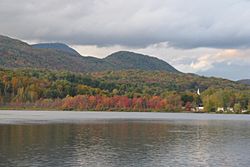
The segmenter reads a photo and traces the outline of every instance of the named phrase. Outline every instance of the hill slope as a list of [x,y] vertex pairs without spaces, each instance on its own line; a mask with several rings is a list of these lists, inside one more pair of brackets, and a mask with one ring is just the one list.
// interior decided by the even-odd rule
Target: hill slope
[[72,54],[79,55],[79,53],[77,51],[70,47],[65,44],[61,43],[41,43],[37,44],[31,45],[33,48],[48,49],[57,49],[55,50],[66,52]]
[[[130,111],[182,111],[184,107],[188,112],[191,108],[203,103],[206,111],[216,111],[216,107],[231,107],[238,105],[242,109],[250,109],[248,105],[250,101],[250,86],[223,79],[202,77],[192,74],[184,74],[180,73],[176,74],[167,72],[134,70],[112,71],[88,73],[57,72],[53,71],[28,69],[8,70],[0,68],[0,78],[4,78],[0,82],[0,109],[3,105],[10,108],[22,109],[28,107],[27,109],[36,109],[71,110],[80,110],[84,111],[88,110]],[[198,96],[196,92],[199,87],[202,96]]]
[[237,81],[239,83],[243,84],[250,85],[250,79],[246,79]]
[[159,70],[171,72],[178,72],[174,68],[167,63],[159,59],[139,54],[128,52],[118,52],[111,55],[104,59],[100,59],[93,57],[85,57],[78,54],[71,54],[76,52],[70,48],[66,45],[62,44],[40,44],[32,46],[22,41],[3,36],[0,36],[0,67],[11,68],[42,68],[54,70],[63,70],[75,72],[90,72],[110,70],[132,69],[151,70]]
[[151,70],[157,70],[162,71],[175,72],[177,73],[178,71],[166,62],[157,58],[144,55],[136,53],[125,51],[121,51],[114,53],[105,58],[104,60],[113,64],[120,69],[132,69]]
[[6,37],[0,35],[0,66],[8,68],[42,68],[54,70],[62,70],[78,72],[91,71],[96,71],[103,70],[112,69],[113,65],[100,59],[91,57],[85,57],[78,55],[73,55],[66,52],[59,51],[55,49],[42,49],[34,48],[26,43]]

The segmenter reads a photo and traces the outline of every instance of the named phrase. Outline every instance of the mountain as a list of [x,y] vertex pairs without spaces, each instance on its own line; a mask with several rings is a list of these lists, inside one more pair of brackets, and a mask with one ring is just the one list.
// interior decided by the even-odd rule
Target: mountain
[[26,43],[19,40],[0,35],[0,67],[11,68],[35,68],[55,70],[60,70],[76,72],[92,72],[99,71],[131,69],[150,70],[155,70],[171,72],[179,73],[176,69],[167,63],[162,60],[152,57],[136,53],[123,51],[114,53],[103,59],[98,59],[100,58],[82,56],[76,52],[76,51],[64,44],[55,43],[49,44],[44,44],[30,45]]
[[70,47],[65,44],[61,43],[41,43],[37,44],[31,45],[33,48],[48,49],[57,49],[55,50],[66,52],[72,54],[79,55],[79,53],[77,51]]
[[113,65],[101,59],[96,58],[92,57],[84,57],[80,55],[68,54],[70,53],[55,49],[46,49],[34,48],[30,45],[19,40],[12,39],[4,36],[0,36],[0,67],[11,68],[36,68],[56,70],[61,70],[77,72],[110,70],[113,69]]
[[245,79],[237,81],[239,83],[243,84],[250,85],[250,79]]
[[148,56],[146,55],[136,53],[125,51],[120,51],[110,55],[105,58],[104,59],[104,60],[113,64],[120,69],[132,69],[151,70],[164,71],[173,72],[177,73],[178,71],[173,67],[166,62],[157,58]]

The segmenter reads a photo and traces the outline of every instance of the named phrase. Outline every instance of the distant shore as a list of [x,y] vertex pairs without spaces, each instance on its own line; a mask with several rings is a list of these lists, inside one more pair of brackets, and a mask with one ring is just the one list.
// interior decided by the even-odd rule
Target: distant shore
[[116,120],[123,121],[121,120],[142,121],[168,121],[172,120],[176,121],[181,120],[193,121],[207,120],[205,121],[214,120],[245,120],[250,121],[250,115],[244,115],[240,114],[236,115],[222,114],[210,114],[206,113],[202,114],[194,113],[164,113],[142,112],[97,112],[99,111],[92,112],[82,111],[84,112],[61,111],[30,111],[4,110],[0,110],[0,124],[11,124],[40,123],[79,123],[89,121],[99,121],[112,120]]
[[[115,112],[122,113],[120,112],[137,113],[135,112],[142,113],[182,113],[205,114],[225,114],[225,115],[229,114],[238,115],[238,114],[242,115],[246,115],[250,114],[250,112],[243,113],[227,112],[212,112],[194,111],[159,111],[129,111],[123,110],[119,111],[115,110],[90,110],[86,112],[108,112],[114,113]],[[6,107],[0,107],[0,111],[52,111],[69,112],[85,112],[87,111],[85,109],[84,111],[78,110],[64,110],[49,108],[50,109],[45,108],[41,108],[23,107],[8,107],[4,106]]]

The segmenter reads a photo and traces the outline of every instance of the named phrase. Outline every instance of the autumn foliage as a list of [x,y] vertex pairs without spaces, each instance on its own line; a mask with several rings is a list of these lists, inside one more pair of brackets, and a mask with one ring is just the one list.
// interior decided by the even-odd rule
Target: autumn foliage
[[[126,96],[115,96],[111,97],[103,96],[95,96],[77,95],[79,96],[71,97],[69,96],[63,99],[62,102],[61,109],[64,110],[89,110],[104,111],[102,110],[111,111],[166,111],[170,110],[173,111],[177,111],[181,109],[181,104],[180,102],[175,105],[168,103],[167,99],[163,99],[160,97],[154,96],[150,98],[143,97],[139,97],[129,98]],[[170,106],[172,107],[167,107]]]
[[[199,77],[191,75],[174,74],[163,72],[149,72],[134,70],[136,71],[105,72],[80,74],[65,72],[56,72],[44,70],[12,70],[0,69],[0,108],[4,108],[56,110],[77,110],[82,111],[86,110],[105,111],[139,111],[137,112],[148,111],[191,111],[202,103],[206,111],[216,111],[217,108],[234,108],[238,111],[246,110],[250,110],[250,87],[227,80]],[[197,87],[202,91],[201,95],[196,95]]]

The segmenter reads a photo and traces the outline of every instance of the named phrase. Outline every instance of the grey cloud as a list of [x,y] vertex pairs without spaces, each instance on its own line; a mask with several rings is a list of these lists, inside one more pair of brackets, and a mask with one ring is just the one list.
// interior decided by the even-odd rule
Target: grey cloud
[[223,48],[250,48],[250,2],[246,0],[206,0],[208,1],[192,0],[187,1],[179,0],[100,0],[45,0],[41,1],[33,0],[27,0],[20,2],[20,0],[0,0],[0,33],[28,40],[57,41],[65,42],[72,45],[96,45],[100,46],[121,45],[132,47],[144,47],[155,43],[166,42],[171,46],[179,48],[196,48],[200,47]]

